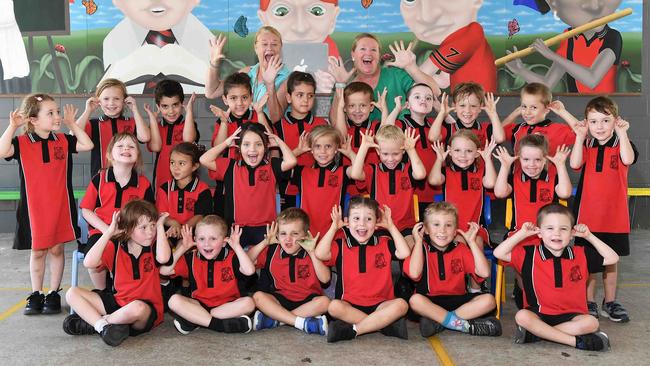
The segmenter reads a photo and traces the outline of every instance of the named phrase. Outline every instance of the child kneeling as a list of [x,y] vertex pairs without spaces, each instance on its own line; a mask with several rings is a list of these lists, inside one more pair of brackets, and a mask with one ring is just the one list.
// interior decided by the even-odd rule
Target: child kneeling
[[268,227],[266,238],[247,252],[249,256],[261,270],[258,286],[260,290],[253,295],[258,310],[254,317],[254,330],[276,327],[281,323],[292,325],[308,334],[327,334],[327,319],[325,315],[330,302],[329,298],[324,295],[323,289],[330,281],[330,270],[316,257],[314,250],[318,236],[313,239],[308,231],[310,220],[306,212],[299,208],[288,208],[280,213],[276,221]]
[[158,267],[170,261],[171,251],[165,233],[163,224],[167,214],[160,215],[153,204],[140,200],[134,200],[126,204],[119,213],[114,213],[109,227],[86,254],[83,262],[85,267],[91,269],[108,269],[113,280],[112,288],[92,291],[73,286],[66,294],[66,301],[76,313],[65,318],[63,325],[64,332],[71,335],[100,334],[104,342],[112,346],[119,346],[129,335],[134,336],[147,332],[163,321],[163,306]]
[[[481,248],[477,243],[477,234],[480,228],[477,223],[470,222],[467,233],[457,229],[458,212],[455,206],[447,201],[431,204],[426,208],[423,223],[417,223],[413,229],[415,244],[410,257],[404,261],[404,273],[416,282],[416,293],[411,296],[409,303],[414,312],[422,316],[420,323],[420,330],[423,337],[429,337],[445,329],[449,329],[480,336],[501,336],[501,323],[495,317],[479,318],[495,310],[496,304],[494,296],[488,293],[470,293],[466,292],[465,277],[467,273],[475,279],[489,277],[490,268]],[[453,240],[458,232],[463,237],[467,244]]]
[[[196,224],[194,241],[192,237],[192,229],[186,225],[182,228],[182,243],[173,254],[173,265],[161,267],[161,274],[181,277],[190,283],[190,298],[179,294],[172,295],[168,303],[169,307],[175,314],[174,325],[181,334],[188,334],[199,326],[220,332],[231,333],[248,333],[252,328],[252,322],[248,315],[254,311],[255,305],[251,297],[242,295],[245,291],[246,276],[250,276],[255,273],[255,267],[241,246],[240,239],[242,231],[239,226],[234,226],[229,237],[227,223],[217,215],[207,215]],[[195,245],[197,250],[188,251]]]
[[[602,265],[616,264],[618,256],[612,249],[591,233],[586,225],[580,223],[574,227],[574,219],[570,210],[564,206],[554,203],[542,207],[537,214],[537,227],[529,222],[523,224],[520,230],[500,244],[494,251],[494,255],[501,260],[510,262],[522,277],[525,307],[516,313],[515,319],[517,326],[515,343],[528,343],[543,339],[564,344],[584,350],[603,351],[609,349],[609,341],[607,335],[599,329],[599,321],[593,316],[588,314],[586,293],[589,270],[584,248],[579,246],[569,246],[572,237],[580,237],[592,244],[602,258]],[[537,235],[541,240],[541,244],[526,246],[517,245],[523,240],[531,235]]]

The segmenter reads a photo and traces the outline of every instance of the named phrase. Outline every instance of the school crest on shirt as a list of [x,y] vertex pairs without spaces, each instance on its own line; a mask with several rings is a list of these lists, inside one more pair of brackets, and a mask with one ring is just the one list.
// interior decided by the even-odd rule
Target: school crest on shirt
[[482,186],[481,178],[473,177],[470,180],[470,189],[476,191],[481,190]]
[[179,143],[183,141],[183,133],[182,129],[175,129],[173,133],[173,142],[175,143]]
[[609,165],[611,169],[616,170],[618,169],[619,165],[619,156],[617,155],[612,155],[610,158],[610,163]]
[[231,267],[221,268],[221,281],[224,282],[229,282],[233,280],[235,278],[234,277]]
[[134,134],[135,132],[134,126],[128,125],[126,125],[122,127],[122,132],[124,132]]
[[576,265],[572,267],[570,271],[570,280],[573,282],[577,282],[583,279],[583,277],[580,270],[580,266],[578,265]]
[[540,188],[539,194],[540,200],[543,202],[551,202],[553,197],[552,193],[551,193],[550,189],[546,188],[542,188],[541,190]]
[[260,169],[258,171],[258,177],[261,182],[266,182],[270,181],[270,175],[268,170]]
[[461,259],[457,258],[451,260],[451,270],[453,274],[458,274],[463,272],[463,268]]
[[327,183],[329,187],[338,187],[339,185],[338,177],[333,175],[332,175],[328,177],[328,181]]
[[401,190],[408,190],[412,188],[410,180],[408,177],[401,177],[400,180],[400,184]]
[[298,278],[301,279],[306,279],[310,277],[310,270],[308,265],[298,265],[298,272],[297,270]]
[[144,272],[149,273],[147,272],[152,272],[154,268],[153,261],[151,257],[145,257],[144,260],[144,264],[143,266]]
[[187,211],[194,212],[196,201],[194,198],[187,198],[185,202],[185,210]]
[[385,257],[383,253],[377,253],[375,256],[375,268],[380,269],[386,267],[387,263]]
[[55,147],[54,148],[54,159],[57,160],[64,160],[65,158],[65,152],[62,146],[57,146]]

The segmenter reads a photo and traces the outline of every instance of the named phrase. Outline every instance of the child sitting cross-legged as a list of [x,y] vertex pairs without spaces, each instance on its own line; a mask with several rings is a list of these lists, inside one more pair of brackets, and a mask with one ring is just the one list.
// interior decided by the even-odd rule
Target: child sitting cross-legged
[[[415,245],[410,257],[404,261],[404,272],[416,282],[416,293],[408,300],[413,311],[421,315],[420,330],[423,337],[429,337],[445,329],[449,329],[480,336],[501,336],[501,323],[495,318],[491,317],[481,318],[492,311],[496,306],[495,297],[488,293],[467,293],[465,283],[465,275],[484,278],[489,276],[490,268],[481,248],[477,243],[477,236],[480,226],[474,222],[469,222],[469,229],[465,232],[457,228],[458,218],[458,211],[453,204],[446,202],[438,202],[428,206],[425,211],[424,222],[416,224],[413,230]],[[463,236],[466,243],[455,241],[457,233]]]

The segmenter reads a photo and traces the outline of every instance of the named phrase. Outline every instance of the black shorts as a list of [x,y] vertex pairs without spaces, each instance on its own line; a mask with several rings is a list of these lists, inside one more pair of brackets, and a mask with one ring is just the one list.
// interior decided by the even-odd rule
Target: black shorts
[[426,296],[430,301],[439,306],[443,308],[447,311],[453,311],[466,303],[470,301],[475,297],[483,294],[480,293],[467,293],[462,295],[452,295]]
[[240,243],[243,248],[248,248],[246,247],[256,245],[265,239],[266,231],[266,225],[261,226],[245,226],[241,227],[242,233],[240,239]]
[[551,326],[555,326],[572,320],[577,316],[582,315],[586,314],[574,313],[568,313],[553,315],[543,314],[531,308],[526,309],[533,312],[543,321],[543,322]]
[[351,306],[369,315],[377,310],[378,306],[381,305],[382,302],[372,305],[369,306],[357,305],[350,302],[348,302]]
[[[109,291],[105,290],[99,290],[95,289],[92,291],[99,295],[107,314],[111,314],[120,309],[121,307],[116,301],[113,293]],[[136,336],[145,333],[149,331],[153,328],[154,324],[157,319],[157,313],[155,308],[151,302],[144,300],[140,300],[147,304],[150,308],[150,313],[144,328],[142,329],[135,329],[131,324],[129,335],[132,336]]]
[[84,244],[79,246],[79,251],[85,254],[89,253],[88,252],[101,237],[102,235],[101,233],[97,233],[88,237],[87,242]]
[[315,298],[320,295],[316,294],[312,294],[308,296],[302,300],[297,301],[293,301],[288,299],[282,295],[276,292],[264,292],[272,296],[277,299],[282,307],[289,311],[292,311],[301,306],[311,301]]
[[[592,233],[611,248],[620,256],[629,256],[630,254],[629,234],[625,233]],[[591,273],[597,273],[604,272],[605,268],[603,265],[603,258],[596,250],[591,243],[582,238],[575,238],[575,245],[584,247],[590,274]]]

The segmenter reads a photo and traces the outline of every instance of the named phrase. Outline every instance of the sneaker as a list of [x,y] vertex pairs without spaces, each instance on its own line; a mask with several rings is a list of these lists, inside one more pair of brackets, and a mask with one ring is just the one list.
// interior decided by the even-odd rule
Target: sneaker
[[527,331],[526,329],[519,325],[517,325],[515,333],[515,343],[518,344],[532,343],[540,341],[541,339],[537,336],[532,333]]
[[96,334],[94,327],[81,318],[78,314],[73,314],[68,316],[64,320],[63,325],[63,329],[66,334],[73,335],[89,335]]
[[224,333],[249,333],[252,329],[252,320],[247,315],[243,315],[238,317],[233,318],[223,319]]
[[327,335],[327,330],[328,324],[327,319],[325,315],[314,317],[310,317],[306,318],[304,324],[303,331],[308,334],[314,334]]
[[176,314],[173,321],[174,325],[180,334],[186,335],[198,328],[198,325],[192,323],[187,320]]
[[599,315],[598,306],[596,302],[588,301],[587,303],[588,313],[593,316],[597,319],[599,318]]
[[439,333],[446,329],[439,323],[435,321],[423,316],[421,317],[419,326],[422,337],[428,338],[429,337]]
[[26,301],[27,301],[24,311],[24,315],[33,315],[42,313],[44,302],[44,295],[37,290],[29,295]]
[[59,289],[55,291],[50,291],[44,298],[42,313],[45,314],[56,314],[61,313],[61,297],[58,292],[63,289]]
[[493,317],[487,318],[480,318],[468,320],[470,326],[469,330],[469,334],[479,336],[500,336],[502,333],[501,324],[499,320]]
[[129,325],[123,324],[107,324],[100,333],[102,340],[107,344],[113,347],[120,345],[123,341],[129,337],[129,333],[130,329]]
[[253,322],[253,329],[257,331],[264,329],[269,329],[274,328],[280,326],[278,321],[267,316],[263,313],[261,311],[257,310],[254,315]]
[[403,339],[408,339],[408,334],[406,322],[406,319],[402,317],[399,319],[380,330],[381,333],[387,336],[395,337]]
[[606,351],[609,349],[610,345],[607,335],[601,331],[580,336],[576,336],[576,348],[578,349],[592,351]]
[[329,327],[327,335],[327,343],[333,343],[338,341],[355,339],[356,335],[356,331],[354,330],[352,325],[340,320],[335,320],[329,324]]
[[606,303],[603,301],[602,309],[600,313],[603,317],[608,318],[612,321],[616,322],[620,322],[624,323],[630,320],[627,312],[619,302],[615,301]]

